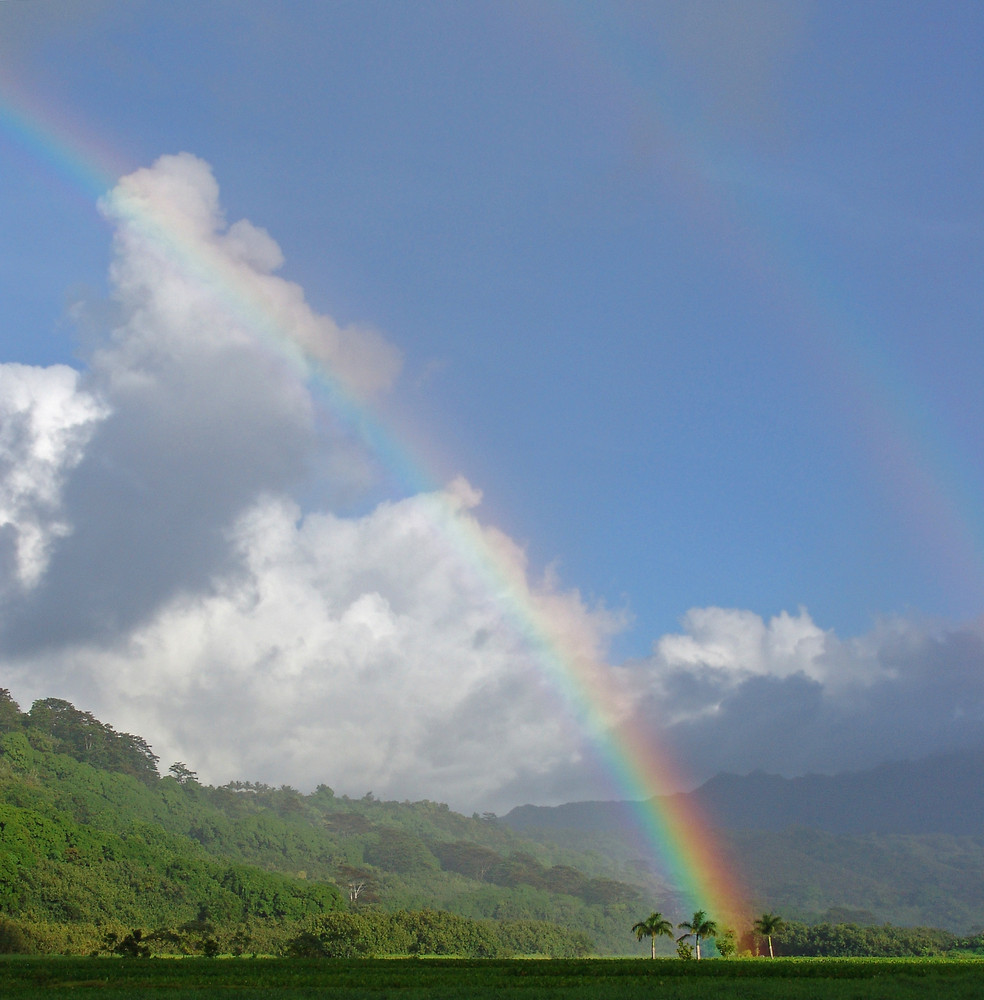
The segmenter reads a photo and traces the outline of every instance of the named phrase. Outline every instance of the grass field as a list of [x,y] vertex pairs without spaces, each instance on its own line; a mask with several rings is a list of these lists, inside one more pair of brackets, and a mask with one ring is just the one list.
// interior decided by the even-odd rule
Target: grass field
[[612,1000],[705,998],[709,1000],[825,1000],[960,1000],[984,997],[984,961],[962,960],[795,959],[686,962],[675,960],[554,960],[532,961],[431,959],[363,960],[206,959],[131,959],[4,956],[0,958],[0,995],[6,1000],[98,996],[121,1000],[161,997],[170,1000],[197,1000],[213,996],[251,1000],[327,997],[340,1000],[452,998],[603,998]]

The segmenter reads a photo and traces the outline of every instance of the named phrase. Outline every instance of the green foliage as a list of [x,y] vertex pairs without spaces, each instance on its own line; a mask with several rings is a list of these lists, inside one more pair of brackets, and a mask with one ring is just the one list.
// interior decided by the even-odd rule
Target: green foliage
[[332,913],[317,918],[289,942],[285,950],[287,954],[299,957],[338,958],[366,957],[380,954],[387,939],[385,914],[374,914]]
[[883,926],[867,927],[851,923],[841,924],[821,923],[813,926],[789,920],[784,927],[781,941],[776,941],[776,953],[780,955],[814,957],[868,957],[941,956],[951,951],[957,945],[957,938],[951,933],[931,928]]
[[493,925],[485,921],[473,921],[445,911],[424,910],[413,912],[402,911],[394,916],[394,921],[409,937],[409,953],[420,955],[443,955],[482,958],[500,957],[502,949]]
[[782,917],[774,913],[771,912],[762,914],[754,923],[753,930],[767,940],[770,957],[774,957],[773,936],[782,932],[785,928],[785,922]]
[[[155,926],[178,926],[203,915],[224,923],[249,919],[297,919],[341,905],[341,894],[329,883],[300,881],[283,873],[263,871],[207,855],[199,841],[215,834],[224,819],[171,779],[149,783],[130,766],[115,772],[75,758],[94,755],[99,734],[106,736],[108,729],[62,701],[50,699],[36,703],[22,730],[11,730],[0,736],[0,912],[36,922],[73,923],[119,920]],[[53,748],[92,736],[92,744],[80,743],[74,756]],[[129,737],[116,745],[131,748],[142,742]]]
[[157,764],[159,759],[142,738],[124,733],[118,733],[110,726],[100,722],[87,712],[82,712],[66,701],[54,698],[35,701],[26,720],[29,731],[38,736],[48,736],[51,742],[38,740],[38,747],[68,754],[76,759],[106,770],[132,775],[144,781],[152,782],[158,779]]
[[641,894],[638,888],[615,879],[600,877],[591,878],[578,868],[564,864],[556,864],[548,867],[526,851],[520,851],[504,856],[484,845],[467,841],[436,843],[431,850],[446,871],[453,871],[474,879],[509,888],[530,887],[552,894],[578,897],[587,903],[605,906],[634,903],[639,899]]
[[930,924],[961,932],[984,923],[984,836],[957,836],[946,834],[903,835],[875,834],[845,836],[812,829],[794,828],[781,832],[728,832],[726,839],[757,899],[781,912],[804,921],[889,923],[901,925]]
[[489,959],[515,955],[540,955],[552,957],[573,957],[587,953],[592,946],[583,934],[568,934],[555,924],[536,921],[504,921],[472,920],[441,910],[400,911],[390,914],[376,910],[359,913],[331,913],[312,919],[287,942],[283,952],[294,957],[315,958],[347,958],[389,955],[448,956]]
[[[86,954],[103,949],[107,932],[120,943],[140,929],[136,943],[154,954],[273,954],[291,947],[296,954],[581,955],[589,952],[626,953],[641,885],[668,898],[661,883],[626,862],[610,863],[600,855],[521,836],[493,817],[466,818],[434,802],[398,803],[338,796],[325,784],[312,794],[242,780],[217,788],[201,785],[188,768],[160,779],[147,768],[156,760],[139,738],[118,733],[58,698],[41,700],[25,714],[0,690],[0,951]],[[779,954],[939,954],[957,943],[939,932],[864,927],[848,913],[821,921],[818,928],[781,934]],[[799,835],[799,843],[836,857],[838,842]],[[962,855],[968,881],[976,877],[972,850]],[[750,935],[741,947],[756,948]]]
[[437,842],[431,850],[444,870],[458,873],[472,879],[484,882],[503,862],[501,855],[489,847],[470,841]]
[[0,755],[8,766],[20,770],[26,770],[33,758],[32,746],[24,733],[18,730],[10,730],[0,737]]
[[[782,830],[730,830],[718,833],[723,852],[742,879],[756,908],[770,908],[789,917],[809,922],[862,922],[938,926],[960,934],[984,924],[984,831],[975,835],[927,834],[884,834],[840,835],[802,826]],[[544,847],[562,848],[581,853],[594,852],[622,870],[615,877],[648,888],[647,896],[664,899],[673,894],[659,870],[650,871],[635,863],[642,852],[637,836],[630,831],[545,827],[525,829],[525,834]]]
[[25,717],[6,688],[0,688],[0,733],[18,730],[25,725]]
[[732,958],[737,954],[738,948],[737,934],[735,930],[731,928],[727,928],[715,938],[715,944],[718,952],[722,959],[727,959]]
[[505,956],[545,956],[556,959],[584,957],[594,950],[591,939],[584,933],[566,930],[553,922],[529,920],[500,920],[494,924]]
[[197,782],[197,773],[188,768],[183,762],[173,762],[168,769],[168,773],[180,784],[184,784],[192,782]]
[[137,927],[121,938],[114,932],[108,932],[104,942],[104,949],[110,953],[125,957],[148,958],[151,953],[150,947],[143,939],[143,931]]
[[407,831],[398,827],[385,826],[380,828],[373,839],[368,842],[365,851],[365,862],[376,867],[402,874],[432,870],[438,867],[437,859],[419,838]]
[[0,917],[0,954],[25,954],[33,951],[28,937],[18,923],[12,920]]

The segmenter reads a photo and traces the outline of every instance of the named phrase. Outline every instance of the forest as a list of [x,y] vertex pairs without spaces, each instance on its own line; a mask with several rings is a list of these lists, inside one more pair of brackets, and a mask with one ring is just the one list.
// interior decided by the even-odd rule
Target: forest
[[[470,957],[648,955],[630,930],[656,899],[669,914],[682,909],[676,891],[640,861],[538,840],[513,830],[492,814],[462,816],[441,802],[381,802],[371,792],[354,800],[321,783],[311,794],[241,779],[216,788],[200,782],[189,764],[174,761],[161,776],[159,760],[143,738],[120,732],[60,698],[41,699],[24,713],[6,690],[0,690],[0,952],[128,955],[273,955],[340,958],[386,955],[458,955]],[[979,946],[981,940],[923,928],[865,927],[845,914],[842,922],[787,923],[775,946],[778,955],[929,955]],[[739,927],[728,936],[738,954],[761,954],[761,942]]]
[[[161,777],[158,759],[142,737],[121,733],[61,699],[42,699],[25,712],[2,690],[0,708],[0,950],[91,952],[122,947],[193,953],[219,947],[225,953],[375,950],[387,935],[398,952],[575,955],[588,951],[625,952],[633,948],[628,928],[643,889],[622,880],[602,857],[536,844],[500,824],[493,815],[465,817],[436,802],[380,802],[369,792],[359,800],[337,795],[324,783],[307,796],[293,788],[239,780],[217,788],[203,784],[184,762],[174,762]],[[326,944],[332,936],[346,944]]]

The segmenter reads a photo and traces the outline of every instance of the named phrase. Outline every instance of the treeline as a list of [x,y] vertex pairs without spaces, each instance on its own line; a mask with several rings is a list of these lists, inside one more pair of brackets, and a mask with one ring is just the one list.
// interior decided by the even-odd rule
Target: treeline
[[216,924],[204,920],[146,930],[119,923],[46,924],[0,916],[0,954],[38,954],[115,955],[140,958],[160,956],[255,957],[259,955],[312,958],[443,956],[474,958],[543,957],[557,958],[586,956],[594,949],[591,941],[582,933],[568,931],[550,922],[522,920],[507,921],[473,920],[442,911],[401,911],[391,914],[373,909],[356,912],[331,912],[301,921]]
[[[854,923],[836,923],[824,922],[812,925],[795,921],[786,921],[781,932],[774,937],[775,956],[800,957],[928,957],[945,955],[959,948],[968,948],[967,941],[947,931],[928,927],[865,926]],[[741,942],[742,949],[753,954],[764,953],[761,938],[750,931]]]
[[425,910],[421,911],[402,911],[392,914],[376,911],[357,913],[333,913],[315,918],[299,933],[290,939],[284,951],[291,956],[336,958],[402,955],[441,955],[480,958],[505,958],[517,956],[581,957],[591,952],[593,943],[582,933],[564,931],[558,925],[540,921],[516,920],[497,921],[468,919],[444,911]]
[[467,840],[435,844],[433,851],[444,870],[459,873],[478,880],[505,887],[528,886],[549,892],[577,897],[589,903],[608,904],[636,902],[640,897],[639,889],[617,880],[605,878],[591,878],[570,865],[557,865],[546,867],[526,852],[517,852],[505,857],[488,847]]

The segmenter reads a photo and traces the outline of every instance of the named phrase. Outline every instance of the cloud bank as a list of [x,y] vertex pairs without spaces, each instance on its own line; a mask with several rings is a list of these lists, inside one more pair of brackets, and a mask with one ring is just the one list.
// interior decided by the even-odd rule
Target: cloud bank
[[[480,493],[462,479],[432,493],[397,498],[346,516],[337,512],[374,481],[375,458],[313,388],[328,385],[337,399],[369,399],[387,390],[400,371],[399,351],[374,329],[342,326],[308,307],[302,289],[277,274],[284,260],[272,236],[244,220],[227,225],[209,166],[183,153],[123,178],[102,207],[115,229],[110,322],[80,369],[0,364],[0,680],[21,700],[58,695],[151,742],[165,765],[180,758],[211,782],[240,778],[309,787],[323,781],[348,794],[439,799],[468,810],[621,795],[605,780],[562,697],[563,682],[545,671],[515,609],[522,608],[567,655],[603,663],[608,640],[624,620],[528,567],[522,547],[479,517]],[[697,781],[719,770],[832,770],[979,741],[984,730],[984,633],[979,625],[945,629],[905,619],[883,623],[866,636],[844,641],[816,626],[804,610],[765,621],[753,612],[707,608],[689,611],[679,634],[661,637],[647,659],[604,668],[614,697],[608,720],[614,727],[634,715]],[[312,477],[328,485],[317,508],[299,502]]]
[[883,621],[864,636],[844,640],[818,627],[804,609],[767,620],[747,611],[705,607],[686,614],[683,633],[661,637],[647,660],[625,666],[635,688],[638,715],[669,744],[695,777],[706,778],[723,769],[743,774],[756,768],[792,776],[812,771],[860,770],[886,760],[911,759],[984,742],[984,627],[978,622],[959,627],[901,618]]

